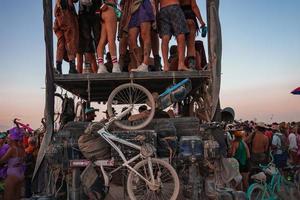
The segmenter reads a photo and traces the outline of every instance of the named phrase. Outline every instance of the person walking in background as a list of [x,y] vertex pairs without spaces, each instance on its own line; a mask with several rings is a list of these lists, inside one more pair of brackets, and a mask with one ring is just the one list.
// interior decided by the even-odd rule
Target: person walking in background
[[0,159],[0,163],[2,164],[7,162],[7,176],[5,180],[5,185],[4,200],[19,200],[21,195],[21,190],[24,179],[24,167],[25,153],[24,148],[22,148],[19,144],[20,141],[22,141],[23,135],[23,130],[19,128],[16,127],[9,130],[8,140],[9,148],[5,155]]
[[289,155],[292,164],[297,164],[298,162],[298,158],[297,160],[298,155],[297,154],[298,150],[297,139],[297,135],[296,137],[297,132],[296,132],[297,130],[295,126],[293,129],[292,127],[288,136],[288,140],[289,148],[288,146]]
[[278,129],[277,130],[273,135],[272,142],[272,147],[274,158],[274,164],[275,164],[277,168],[281,169],[286,166],[288,157],[288,153],[287,152],[288,148],[286,135],[283,133],[285,133],[285,129],[282,127]]
[[53,29],[57,37],[56,63],[56,73],[62,74],[62,63],[63,59],[69,62],[69,73],[77,73],[76,68],[75,60],[78,49],[79,34],[78,31],[78,24],[76,10],[73,4],[79,0],[56,0],[54,12],[55,20]]
[[258,168],[259,164],[266,164],[268,161],[269,154],[268,156],[269,150],[269,141],[268,137],[264,135],[266,128],[265,124],[262,122],[258,122],[256,125],[255,132],[251,134],[253,135],[248,136],[250,137],[249,145],[250,143],[251,161],[251,167]]
[[246,191],[248,187],[249,167],[250,156],[250,152],[248,147],[246,143],[245,143],[243,139],[244,135],[243,131],[234,131],[234,134],[235,138],[231,145],[231,148],[229,154],[236,159],[239,163],[239,170],[243,178],[242,183],[243,181],[243,191]]
[[[9,145],[7,144],[5,144],[6,138],[6,132],[1,132],[0,135],[0,159],[5,155],[9,148]],[[5,179],[6,178],[7,168],[7,164],[5,163],[1,166],[0,167],[0,181]]]

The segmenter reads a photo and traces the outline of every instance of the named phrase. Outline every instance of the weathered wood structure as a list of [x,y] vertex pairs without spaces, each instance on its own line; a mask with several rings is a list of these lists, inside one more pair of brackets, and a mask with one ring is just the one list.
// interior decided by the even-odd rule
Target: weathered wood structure
[[36,176],[44,166],[42,165],[46,149],[50,142],[52,137],[53,131],[54,99],[55,85],[59,86],[74,94],[86,100],[95,101],[106,101],[110,93],[114,88],[123,83],[127,83],[131,81],[142,85],[151,91],[155,91],[160,92],[173,83],[186,78],[191,78],[193,87],[192,96],[190,107],[190,114],[197,117],[203,121],[210,121],[213,117],[219,103],[219,98],[221,74],[221,52],[222,48],[220,22],[219,19],[219,0],[206,0],[208,35],[208,71],[182,72],[162,72],[136,73],[90,74],[60,75],[54,75],[53,37],[52,25],[53,19],[53,7],[52,0],[43,0],[44,16],[45,47],[46,51],[46,92],[45,115],[47,126],[47,130],[40,149],[37,160],[33,179],[39,179],[44,176]]

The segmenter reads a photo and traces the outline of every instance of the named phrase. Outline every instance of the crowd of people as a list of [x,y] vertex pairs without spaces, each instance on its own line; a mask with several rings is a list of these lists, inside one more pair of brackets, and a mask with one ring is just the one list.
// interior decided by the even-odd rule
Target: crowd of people
[[252,121],[245,121],[247,122],[242,122],[226,125],[225,129],[226,137],[226,141],[228,148],[228,155],[235,158],[239,163],[239,169],[243,179],[243,190],[248,189],[249,179],[249,175],[259,171],[259,165],[267,165],[271,160],[271,154],[273,158],[273,162],[278,169],[282,171],[282,170],[291,165],[300,165],[300,122],[283,123],[274,123],[267,125],[262,122],[256,123]]
[[4,184],[4,191],[1,191],[0,192],[0,197],[3,196],[3,192],[4,192],[4,200],[20,199],[21,195],[27,197],[31,197],[31,184],[32,174],[34,169],[35,161],[38,151],[37,139],[35,137],[31,137],[26,130],[18,127],[15,127],[5,132],[0,132],[0,184]]
[[[62,74],[62,64],[63,60],[69,62],[69,73],[98,73],[140,71],[180,71],[201,70],[207,65],[202,41],[195,41],[197,34],[201,31],[201,36],[205,37],[207,32],[207,28],[199,9],[195,0],[123,0],[119,3],[115,0],[56,0],[54,12],[55,19],[53,29],[57,37],[56,66],[56,73]],[[170,49],[170,56],[168,56],[169,52],[169,42],[172,36],[176,38],[177,44]],[[163,68],[159,51],[159,37],[161,40],[161,48],[163,63]],[[104,63],[105,46],[107,45],[109,51],[106,55],[106,63]],[[119,56],[117,56],[117,49],[118,48]]]

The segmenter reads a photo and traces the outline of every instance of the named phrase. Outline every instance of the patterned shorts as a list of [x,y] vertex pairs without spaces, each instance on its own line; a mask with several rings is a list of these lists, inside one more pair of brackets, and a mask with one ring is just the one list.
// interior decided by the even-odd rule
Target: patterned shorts
[[172,5],[165,7],[159,10],[158,17],[157,16],[158,29],[160,37],[167,35],[171,36],[174,35],[175,37],[180,34],[185,34],[189,33],[188,27],[186,21],[184,14],[181,8],[177,3],[176,5]]

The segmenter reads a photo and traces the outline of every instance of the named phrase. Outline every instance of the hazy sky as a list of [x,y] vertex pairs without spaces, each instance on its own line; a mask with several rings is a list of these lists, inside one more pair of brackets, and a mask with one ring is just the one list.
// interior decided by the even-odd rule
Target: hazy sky
[[[222,107],[230,106],[235,108],[237,119],[255,119],[265,121],[290,121],[295,120],[300,121],[300,96],[293,96],[289,92],[300,85],[300,22],[300,0],[290,0],[286,1],[278,0],[220,0],[220,11],[222,30],[223,49],[222,66],[221,101]],[[40,119],[43,115],[44,103],[44,92],[45,64],[45,53],[43,33],[42,0],[28,0],[26,1],[2,1],[0,8],[0,70],[0,130],[7,128],[12,125],[12,119],[18,117],[29,123],[35,128],[39,126]],[[199,6],[206,20],[205,0],[198,0]]]

